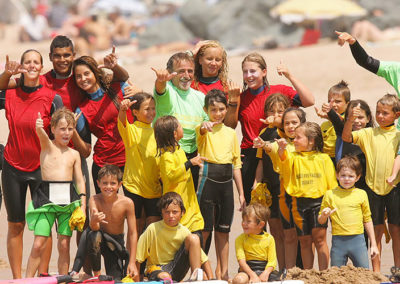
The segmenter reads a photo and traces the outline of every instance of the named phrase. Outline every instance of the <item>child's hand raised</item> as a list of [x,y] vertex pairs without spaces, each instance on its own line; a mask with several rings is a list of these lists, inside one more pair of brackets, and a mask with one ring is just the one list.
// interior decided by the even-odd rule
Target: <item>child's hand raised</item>
[[273,124],[275,120],[275,116],[269,116],[265,119],[259,119],[260,121],[267,125]]
[[264,147],[266,143],[262,138],[258,137],[256,137],[253,141],[253,148],[262,148]]
[[314,108],[316,113],[318,117],[325,119],[329,119],[328,118],[327,112],[323,111],[322,107],[320,110],[319,108],[315,106]]
[[169,71],[165,69],[156,69],[152,67],[151,68],[155,73],[157,77],[157,81],[161,82],[165,82],[169,81],[177,75],[177,72],[169,73]]
[[345,32],[335,31],[336,35],[338,35],[338,43],[341,47],[342,46],[347,42],[351,45],[355,43],[356,41],[356,39],[352,36],[349,34]]
[[129,80],[128,81],[128,87],[127,85],[124,89],[124,99],[127,98],[131,97],[138,93],[143,91],[143,90],[139,88]]
[[130,99],[123,99],[125,100],[121,101],[120,107],[120,111],[126,111],[124,112],[128,111],[128,110],[131,106],[137,102],[136,100],[131,101]]
[[358,117],[362,115],[362,112],[360,102],[358,105],[353,108],[349,115],[348,120],[352,121],[353,123],[354,121],[357,117]]
[[191,164],[196,166],[197,164],[198,166],[202,165],[202,162],[207,160],[207,158],[203,157],[202,157],[198,154],[197,156],[191,159],[190,160]]
[[280,149],[286,149],[286,147],[288,143],[286,139],[282,138],[278,139],[275,139],[275,140],[277,143]]
[[41,117],[41,113],[39,111],[38,113],[38,117],[36,121],[36,128],[43,128],[44,126],[43,121]]
[[336,212],[337,209],[336,208],[334,209],[329,208],[327,207],[328,208],[324,208],[321,213],[322,216],[328,218],[326,217],[330,217],[334,212]]

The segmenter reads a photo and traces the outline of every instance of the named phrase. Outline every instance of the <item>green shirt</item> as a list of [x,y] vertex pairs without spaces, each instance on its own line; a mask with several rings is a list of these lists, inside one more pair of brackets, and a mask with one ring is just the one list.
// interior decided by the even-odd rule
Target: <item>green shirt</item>
[[[399,97],[400,97],[400,62],[399,62],[380,61],[379,69],[378,70],[377,75],[384,78],[389,84],[393,86]],[[398,120],[397,127],[400,131],[400,120]]]
[[156,119],[162,116],[169,115],[175,116],[182,126],[184,134],[182,139],[178,142],[186,154],[187,153],[192,153],[197,150],[195,128],[204,121],[208,119],[207,114],[203,111],[205,95],[201,92],[195,90],[191,88],[186,91],[181,90],[174,86],[171,82],[167,82],[165,93],[160,96],[154,89],[154,96],[156,103]]

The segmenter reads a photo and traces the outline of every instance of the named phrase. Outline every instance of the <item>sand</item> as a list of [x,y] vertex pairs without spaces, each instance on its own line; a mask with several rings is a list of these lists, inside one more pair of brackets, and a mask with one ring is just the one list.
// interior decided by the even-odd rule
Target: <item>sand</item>
[[[290,72],[310,88],[316,99],[316,105],[319,106],[327,100],[327,91],[333,85],[343,79],[348,82],[352,93],[352,97],[366,100],[374,111],[377,99],[388,92],[394,93],[393,88],[383,79],[361,68],[355,63],[347,46],[341,48],[335,43],[331,42],[307,47],[260,51],[268,63],[268,81],[272,84],[288,84],[287,79],[278,75],[275,69],[281,59],[288,67]],[[155,76],[150,67],[159,68],[165,67],[167,60],[171,54],[159,54],[146,58],[120,58],[129,73],[132,81],[146,91],[153,92]],[[8,54],[12,60],[18,60],[23,51],[30,48],[38,49],[42,54],[44,58],[45,71],[51,69],[51,65],[48,59],[50,41],[28,44],[21,44],[10,41],[0,40],[1,47],[0,58],[0,73],[3,69],[6,55]],[[6,211],[3,204],[0,213],[0,241],[0,279],[7,279],[12,277],[8,263],[6,243],[7,229]],[[400,45],[393,42],[370,45],[363,44],[367,51],[378,59],[400,61]],[[238,266],[235,258],[234,245],[235,238],[242,232],[241,225],[241,215],[236,210],[230,238],[230,265],[229,270],[230,276],[234,276]],[[242,84],[241,62],[245,54],[233,56],[229,56],[229,76],[233,81]],[[391,243],[383,245],[382,260],[382,272],[388,275],[393,262],[393,258],[391,250]],[[24,241],[23,268],[26,265],[33,239],[33,233],[25,229]],[[0,143],[6,143],[8,132],[7,122],[4,115],[4,111],[0,111]],[[54,248],[50,266],[51,273],[57,271],[57,265],[56,238],[54,238]],[[315,113],[313,108],[307,108],[307,120],[320,122]],[[7,28],[6,38],[15,38],[15,28]],[[71,242],[71,257],[76,253],[75,236]],[[213,247],[210,256],[213,268],[215,267],[215,255]],[[330,247],[330,228],[328,228],[328,243]],[[90,167],[92,162],[90,157],[88,162]],[[313,268],[318,268],[316,260]],[[240,136],[240,130],[238,126],[237,131]],[[134,45],[131,52],[134,53]],[[130,48],[124,47],[125,51]]]

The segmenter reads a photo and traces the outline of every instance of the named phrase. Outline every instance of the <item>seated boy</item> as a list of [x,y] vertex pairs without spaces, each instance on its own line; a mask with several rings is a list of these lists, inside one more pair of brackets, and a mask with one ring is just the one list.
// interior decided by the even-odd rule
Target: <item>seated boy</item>
[[137,262],[142,263],[147,260],[145,274],[149,281],[165,279],[173,279],[173,281],[181,281],[185,276],[190,266],[192,273],[203,265],[206,275],[208,279],[212,278],[212,272],[207,257],[201,249],[201,245],[199,236],[190,232],[187,228],[179,223],[185,211],[185,208],[181,196],[175,192],[169,192],[162,196],[159,202],[159,206],[163,220],[150,224],[138,240],[136,258]]
[[[26,215],[26,219],[30,230],[34,231],[35,238],[29,258],[26,273],[26,277],[33,277],[38,269],[39,265],[43,267],[47,267],[48,258],[44,257],[49,253],[45,248],[51,233],[52,226],[57,218],[58,224],[57,230],[58,234],[58,250],[59,254],[58,265],[58,274],[67,274],[70,260],[70,238],[72,234],[69,224],[69,220],[73,211],[80,206],[85,213],[86,205],[86,199],[85,194],[78,194],[85,191],[85,185],[81,169],[80,154],[67,146],[72,136],[75,125],[75,119],[73,113],[65,108],[60,108],[51,116],[51,131],[54,136],[54,140],[50,140],[49,137],[43,127],[43,121],[39,112],[36,122],[36,130],[40,143],[41,148],[40,159],[40,165],[42,180],[41,186],[33,191],[32,200],[29,205]],[[81,197],[82,205],[80,205],[79,196]],[[39,271],[40,274],[48,271]]]
[[[69,275],[74,275],[79,271],[83,264],[86,254],[88,254],[92,267],[94,276],[101,275],[101,256],[103,254],[106,274],[112,276],[116,281],[124,278],[127,274],[134,278],[135,282],[139,280],[139,275],[135,261],[137,239],[136,222],[134,204],[131,199],[119,194],[118,191],[122,184],[122,173],[118,167],[114,165],[106,165],[99,170],[97,182],[102,193],[90,197],[89,204],[90,219],[89,226],[83,233],[79,243],[78,249],[73,268]],[[124,246],[124,226],[125,218],[127,222],[128,232],[127,240],[128,246],[128,251]]]
[[232,284],[240,284],[271,281],[275,280],[279,280],[279,276],[278,272],[274,270],[276,266],[277,262],[274,238],[268,233],[263,231],[270,215],[270,210],[266,207],[258,203],[253,203],[246,207],[242,212],[242,227],[244,233],[238,236],[235,241],[236,253],[237,259],[239,263],[239,272],[234,278]]

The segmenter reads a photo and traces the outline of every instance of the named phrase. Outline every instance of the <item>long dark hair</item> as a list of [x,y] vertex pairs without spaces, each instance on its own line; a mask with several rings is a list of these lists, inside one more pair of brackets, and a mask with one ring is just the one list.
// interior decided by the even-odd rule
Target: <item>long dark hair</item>
[[[117,109],[119,109],[120,103],[117,96],[117,93],[111,88],[109,83],[107,82],[106,77],[102,69],[98,68],[98,65],[94,58],[93,58],[89,56],[82,56],[73,61],[73,69],[75,74],[75,68],[80,65],[84,65],[88,67],[93,73],[96,79],[96,81],[99,85],[102,90],[106,93],[113,102]],[[74,78],[76,80],[75,75]],[[84,92],[83,89],[82,92]]]
[[154,131],[157,147],[157,155],[160,156],[162,151],[169,151],[174,152],[177,146],[179,149],[179,145],[175,138],[174,133],[178,128],[179,124],[178,120],[173,116],[167,115],[168,116],[163,116],[157,119],[154,125]]
[[[253,62],[257,64],[261,70],[267,70],[267,65],[265,59],[259,53],[255,52],[249,54],[243,59],[242,64],[242,69],[245,62]],[[267,90],[271,89],[267,79],[267,75],[263,77],[263,83],[266,87]],[[246,83],[244,81],[243,83],[243,90],[246,90],[248,87]]]
[[352,100],[349,102],[345,112],[345,120],[347,120],[350,111],[359,104],[360,104],[360,108],[365,111],[366,115],[369,119],[369,121],[366,125],[366,129],[368,127],[374,127],[375,123],[372,115],[371,110],[368,104],[363,100],[358,99],[356,100]]

